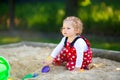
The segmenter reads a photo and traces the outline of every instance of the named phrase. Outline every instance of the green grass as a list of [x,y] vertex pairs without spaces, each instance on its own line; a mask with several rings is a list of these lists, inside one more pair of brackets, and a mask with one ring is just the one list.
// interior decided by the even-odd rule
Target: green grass
[[22,40],[18,37],[2,37],[4,36],[0,37],[0,45],[3,44],[15,43],[20,41]]
[[119,48],[120,42],[91,42],[91,47],[96,48],[104,49],[111,50],[115,50],[120,51],[120,46]]
[[110,37],[107,36],[102,36],[98,35],[100,36],[94,35],[90,36],[87,36],[91,43],[91,47],[96,48],[104,49],[111,50],[115,50],[120,51],[120,46],[119,48],[120,43],[119,38],[113,37],[108,36]]

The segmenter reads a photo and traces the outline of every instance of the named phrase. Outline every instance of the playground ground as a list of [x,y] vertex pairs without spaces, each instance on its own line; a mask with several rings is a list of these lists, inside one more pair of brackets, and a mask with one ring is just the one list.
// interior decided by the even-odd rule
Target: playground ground
[[93,58],[93,64],[95,65],[91,70],[87,70],[76,73],[75,72],[71,72],[65,69],[65,67],[61,66],[50,66],[50,72],[46,73],[41,73],[41,70],[44,65],[42,64],[43,60],[45,60],[48,55],[52,52],[53,48],[49,47],[38,47],[40,46],[34,47],[36,46],[20,45],[22,46],[12,47],[8,47],[4,48],[0,47],[0,55],[4,56],[9,62],[11,67],[10,76],[13,80],[21,80],[25,75],[30,74],[39,73],[39,75],[38,76],[34,78],[28,79],[26,80],[65,80],[63,79],[68,80],[120,80],[120,62],[115,61],[107,59],[96,57]]

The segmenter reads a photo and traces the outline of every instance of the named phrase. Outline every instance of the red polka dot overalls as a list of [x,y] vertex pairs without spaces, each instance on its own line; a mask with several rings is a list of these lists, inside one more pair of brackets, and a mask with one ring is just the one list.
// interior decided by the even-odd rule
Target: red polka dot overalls
[[[67,42],[66,40],[68,39],[65,40],[65,46],[61,51],[59,55],[57,55],[57,56],[54,60],[54,64],[59,65],[60,65],[64,64],[69,71],[70,69],[70,71],[74,69],[75,67],[77,55],[76,57],[76,51],[74,47],[73,46],[75,41],[79,38],[81,37],[77,37],[72,43]],[[83,60],[82,64],[81,69],[84,69],[88,67],[88,66],[92,61],[92,51],[90,49],[90,45],[88,41],[89,40],[85,40],[85,42],[86,42],[88,46],[88,50],[85,52],[84,53]],[[71,45],[72,44],[72,47]]]

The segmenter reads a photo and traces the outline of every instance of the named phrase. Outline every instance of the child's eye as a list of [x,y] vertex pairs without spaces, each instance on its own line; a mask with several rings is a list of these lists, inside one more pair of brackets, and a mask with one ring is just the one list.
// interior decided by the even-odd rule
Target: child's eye
[[69,29],[71,28],[66,28]]

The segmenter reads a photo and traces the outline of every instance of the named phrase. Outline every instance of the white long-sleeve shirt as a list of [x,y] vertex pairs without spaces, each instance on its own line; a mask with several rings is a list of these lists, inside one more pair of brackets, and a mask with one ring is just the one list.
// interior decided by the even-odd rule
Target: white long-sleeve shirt
[[[85,53],[88,49],[88,47],[85,41],[81,38],[77,39],[73,46],[74,46],[74,47],[76,50],[77,58],[76,59],[76,63],[75,67],[81,67],[82,66],[84,51]],[[65,37],[63,37],[59,44],[57,46],[53,51],[51,54],[52,57],[55,58],[56,58],[56,57],[60,52],[63,48],[64,47]]]

